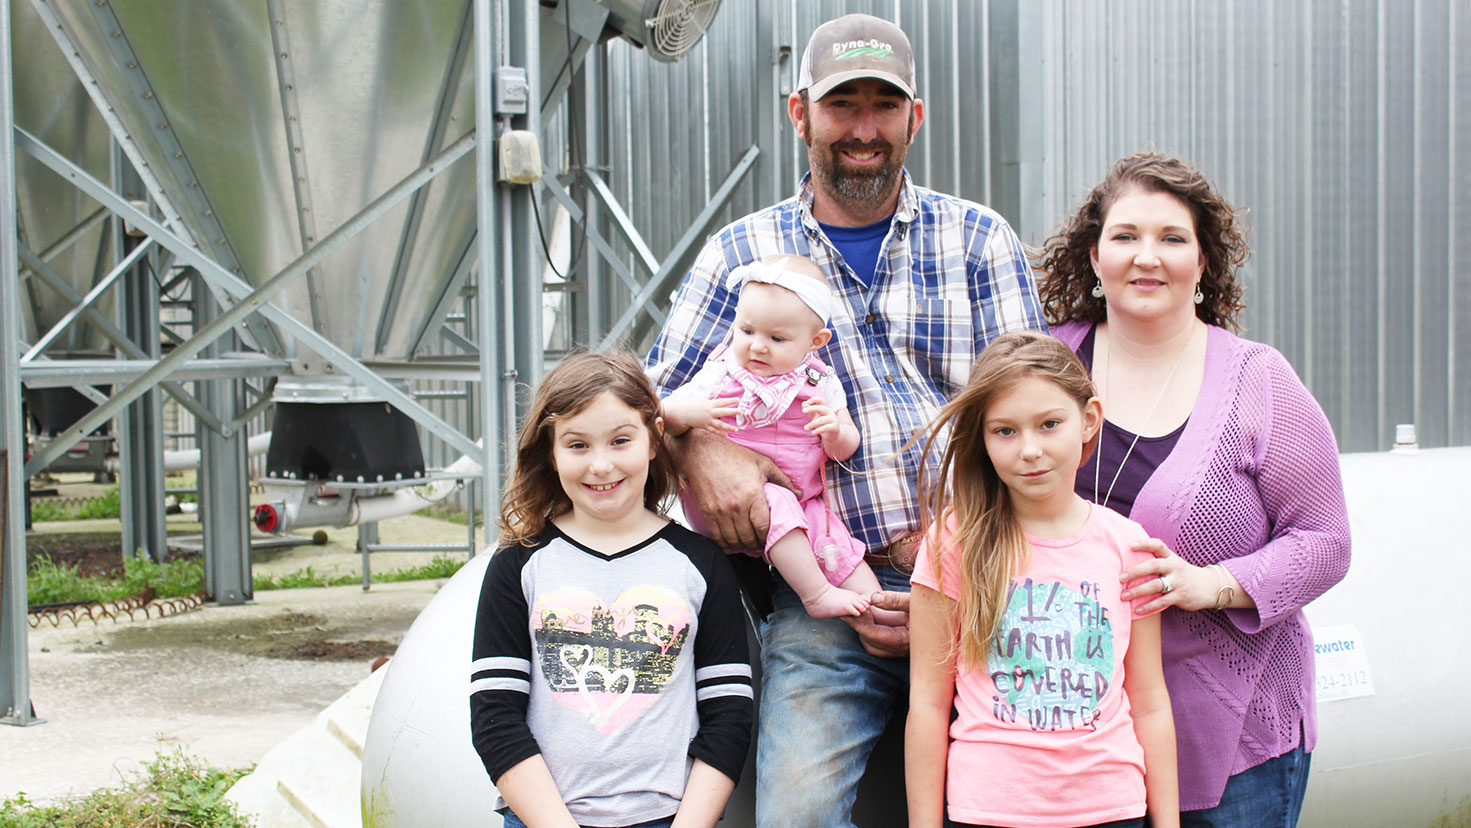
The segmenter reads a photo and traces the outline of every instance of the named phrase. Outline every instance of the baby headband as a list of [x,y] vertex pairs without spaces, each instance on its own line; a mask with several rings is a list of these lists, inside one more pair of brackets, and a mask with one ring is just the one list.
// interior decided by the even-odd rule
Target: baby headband
[[779,286],[792,292],[818,316],[824,325],[830,320],[832,293],[826,284],[805,274],[786,269],[787,257],[775,262],[754,262],[736,267],[729,274],[726,284],[727,289],[733,292],[752,281]]

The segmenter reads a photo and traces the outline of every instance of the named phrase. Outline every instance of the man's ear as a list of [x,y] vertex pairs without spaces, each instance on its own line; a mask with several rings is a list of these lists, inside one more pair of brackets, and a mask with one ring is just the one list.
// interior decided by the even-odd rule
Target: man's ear
[[915,98],[912,102],[912,109],[913,115],[909,138],[910,143],[912,143],[924,119],[924,103],[922,99]]
[[824,328],[814,335],[811,351],[815,351],[821,348],[831,340],[832,332],[830,329]]
[[801,96],[799,92],[794,92],[789,95],[788,104],[788,110],[789,118],[795,129],[799,138],[806,144],[806,115]]

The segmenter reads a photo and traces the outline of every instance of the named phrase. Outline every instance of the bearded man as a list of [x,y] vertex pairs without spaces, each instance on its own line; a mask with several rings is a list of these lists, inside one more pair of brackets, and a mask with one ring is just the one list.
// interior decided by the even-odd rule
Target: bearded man
[[[726,277],[735,267],[788,253],[808,258],[822,268],[833,291],[832,340],[816,354],[840,379],[863,441],[852,459],[828,469],[828,502],[859,541],[885,590],[872,597],[879,608],[908,611],[908,580],[919,529],[919,445],[904,446],[966,382],[972,362],[995,336],[1014,329],[1046,329],[1024,249],[1005,219],[982,205],[916,186],[903,164],[926,113],[917,91],[909,38],[893,22],[855,13],[822,24],[813,32],[802,59],[798,90],[787,100],[790,120],[808,149],[810,170],[795,196],[731,223],[708,241],[684,280],[646,365],[662,396],[686,382],[729,334],[737,296]],[[813,619],[778,575],[761,625],[762,667],[757,760],[757,826],[851,827],[851,810],[869,754],[908,685],[908,628],[876,625],[871,616]],[[716,541],[728,549],[761,549],[769,521],[762,485],[769,480],[789,485],[770,460],[709,431],[693,429],[672,443],[683,477]]]

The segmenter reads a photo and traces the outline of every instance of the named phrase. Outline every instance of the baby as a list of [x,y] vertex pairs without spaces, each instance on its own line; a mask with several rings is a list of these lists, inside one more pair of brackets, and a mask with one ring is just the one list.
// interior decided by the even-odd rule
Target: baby
[[[714,431],[770,458],[789,478],[802,495],[775,484],[765,484],[765,495],[771,515],[764,558],[774,565],[814,618],[855,615],[871,610],[869,596],[881,587],[864,559],[864,549],[832,512],[824,493],[825,459],[846,460],[856,452],[861,437],[848,409],[840,380],[815,355],[833,336],[826,327],[833,298],[822,271],[808,259],[788,254],[732,269],[726,287],[739,293],[730,340],[712,352],[696,375],[662,401],[666,433],[677,436],[694,427]],[[707,530],[694,499],[681,492],[685,514],[697,532]],[[878,623],[903,624],[904,615],[872,608]]]

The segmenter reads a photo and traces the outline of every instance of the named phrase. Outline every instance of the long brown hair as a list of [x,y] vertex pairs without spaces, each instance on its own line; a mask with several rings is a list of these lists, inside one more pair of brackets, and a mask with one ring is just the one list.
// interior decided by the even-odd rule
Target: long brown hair
[[571,509],[571,502],[562,486],[552,459],[554,431],[557,420],[577,415],[603,393],[610,393],[639,414],[655,450],[644,489],[644,507],[657,512],[673,488],[674,466],[657,423],[661,406],[654,388],[633,354],[619,350],[609,352],[586,352],[568,357],[543,378],[519,434],[515,466],[509,477],[499,517],[502,547],[515,543],[528,544],[547,527],[547,521]]
[[1106,319],[1105,299],[1091,295],[1096,281],[1091,259],[1109,210],[1118,199],[1130,191],[1171,194],[1187,207],[1194,220],[1195,233],[1206,263],[1199,286],[1204,299],[1196,308],[1196,315],[1205,323],[1238,331],[1243,289],[1236,279],[1236,272],[1250,255],[1244,211],[1235,209],[1197,169],[1177,158],[1153,152],[1142,152],[1116,160],[1105,180],[1095,187],[1077,209],[1044,244],[1035,264],[1044,276],[1038,289],[1048,323],[1053,325],[1071,321],[1101,322]]
[[[958,632],[950,650],[960,663],[972,667],[983,664],[1005,611],[1012,577],[1027,566],[1031,552],[1015,514],[1010,495],[985,447],[985,415],[995,399],[1029,376],[1054,382],[1083,409],[1095,394],[1093,383],[1076,355],[1061,341],[1036,331],[1019,331],[998,336],[974,363],[966,386],[927,427],[926,458],[948,430],[949,438],[933,480],[921,465],[922,515],[928,530],[937,579],[943,584],[944,556],[958,555],[959,596],[948,627]],[[1097,435],[1083,448],[1083,461],[1092,454]],[[947,540],[944,527],[954,526]]]

